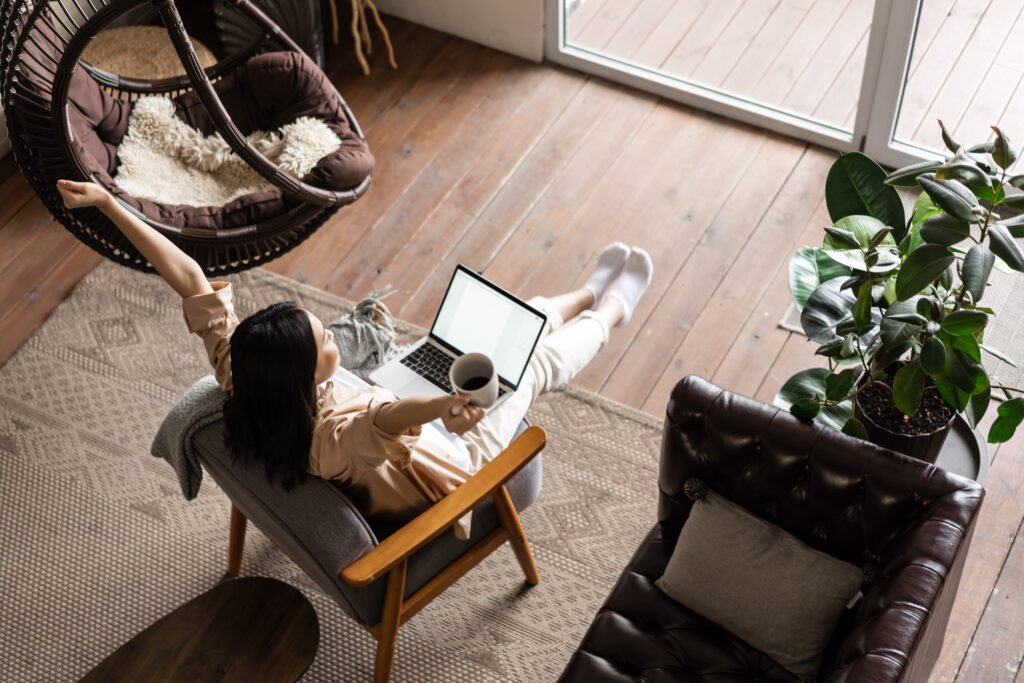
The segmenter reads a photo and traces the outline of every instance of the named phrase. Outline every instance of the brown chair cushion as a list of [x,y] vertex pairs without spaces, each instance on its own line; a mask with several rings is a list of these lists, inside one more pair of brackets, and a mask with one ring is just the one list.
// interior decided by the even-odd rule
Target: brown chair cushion
[[[255,56],[213,85],[235,124],[246,136],[255,130],[274,130],[303,116],[312,116],[324,121],[343,141],[339,149],[321,160],[302,180],[323,189],[342,191],[356,186],[373,171],[374,159],[365,142],[355,134],[325,75],[308,57],[295,52],[274,52]],[[197,207],[181,205],[163,205],[133,197],[119,188],[113,175],[117,167],[116,151],[127,130],[131,104],[112,98],[84,69],[78,68],[69,91],[69,116],[77,153],[85,165],[112,193],[151,219],[174,226],[213,230],[249,226],[283,214],[301,204],[275,190],[246,195],[223,206]],[[175,99],[179,117],[190,125],[208,135],[214,132],[212,123],[195,92],[191,90]]]

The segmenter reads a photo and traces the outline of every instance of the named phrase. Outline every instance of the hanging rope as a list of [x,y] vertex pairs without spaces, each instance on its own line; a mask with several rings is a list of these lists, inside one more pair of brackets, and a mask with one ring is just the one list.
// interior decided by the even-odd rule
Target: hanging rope
[[[355,53],[365,75],[369,75],[370,68],[365,56],[363,48],[364,43],[366,54],[372,54],[372,40],[370,35],[367,14],[367,9],[372,14],[375,22],[383,37],[388,54],[389,64],[394,69],[398,69],[389,33],[382,20],[373,0],[351,0],[352,10],[351,32],[353,36]],[[332,23],[332,45],[338,45],[340,41],[340,25],[337,6],[337,0],[330,0],[330,4]]]

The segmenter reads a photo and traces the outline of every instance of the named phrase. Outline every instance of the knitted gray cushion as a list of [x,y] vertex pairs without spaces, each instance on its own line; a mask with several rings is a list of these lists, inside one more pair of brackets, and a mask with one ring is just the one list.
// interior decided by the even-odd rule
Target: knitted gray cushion
[[757,517],[713,491],[688,484],[687,493],[693,488],[695,501],[662,577],[655,584],[671,597],[749,643],[798,676],[813,676],[818,670],[825,647],[848,602],[856,595],[865,578],[862,569],[813,549],[777,526]]

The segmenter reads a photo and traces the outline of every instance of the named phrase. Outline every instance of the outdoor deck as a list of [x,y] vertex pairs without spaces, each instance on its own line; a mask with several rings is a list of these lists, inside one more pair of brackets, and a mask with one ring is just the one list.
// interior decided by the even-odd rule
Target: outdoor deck
[[[852,131],[875,0],[585,0],[568,19],[566,35],[570,44],[841,127]],[[927,0],[920,18],[907,88],[897,129],[897,139],[932,147],[941,145],[936,120],[941,117],[957,139],[967,143],[986,140],[990,133],[989,125],[1004,122],[1011,135],[1024,119],[1024,4],[1017,0]]]
[[[399,317],[428,326],[455,264],[461,262],[525,297],[579,286],[605,243],[621,239],[647,248],[655,259],[655,279],[629,325],[620,329],[575,383],[660,417],[673,385],[686,374],[696,373],[732,390],[768,401],[791,372],[818,364],[806,339],[777,327],[789,303],[786,262],[796,247],[820,243],[827,220],[823,180],[836,154],[560,68],[531,63],[389,17],[401,69],[393,73],[375,53],[372,76],[363,77],[349,50],[334,49],[328,71],[363,125],[378,164],[372,188],[358,203],[340,212],[301,247],[266,266],[270,270],[354,299],[388,283],[398,288],[388,304]],[[987,492],[934,681],[1023,683],[1024,631],[1024,436],[993,450]],[[7,157],[0,162],[0,362],[5,363],[100,258],[54,222]],[[838,69],[820,79],[824,90],[838,74]],[[716,140],[716,154],[707,154],[707,140]]]

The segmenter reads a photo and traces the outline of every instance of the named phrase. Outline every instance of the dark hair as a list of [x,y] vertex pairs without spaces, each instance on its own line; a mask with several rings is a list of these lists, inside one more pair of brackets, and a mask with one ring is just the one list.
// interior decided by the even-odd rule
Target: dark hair
[[308,315],[293,302],[282,302],[267,307],[243,320],[232,333],[230,353],[233,392],[224,407],[228,444],[233,455],[247,461],[263,461],[269,481],[280,480],[286,491],[304,479],[307,471],[316,407],[315,375],[317,363],[317,349]]

